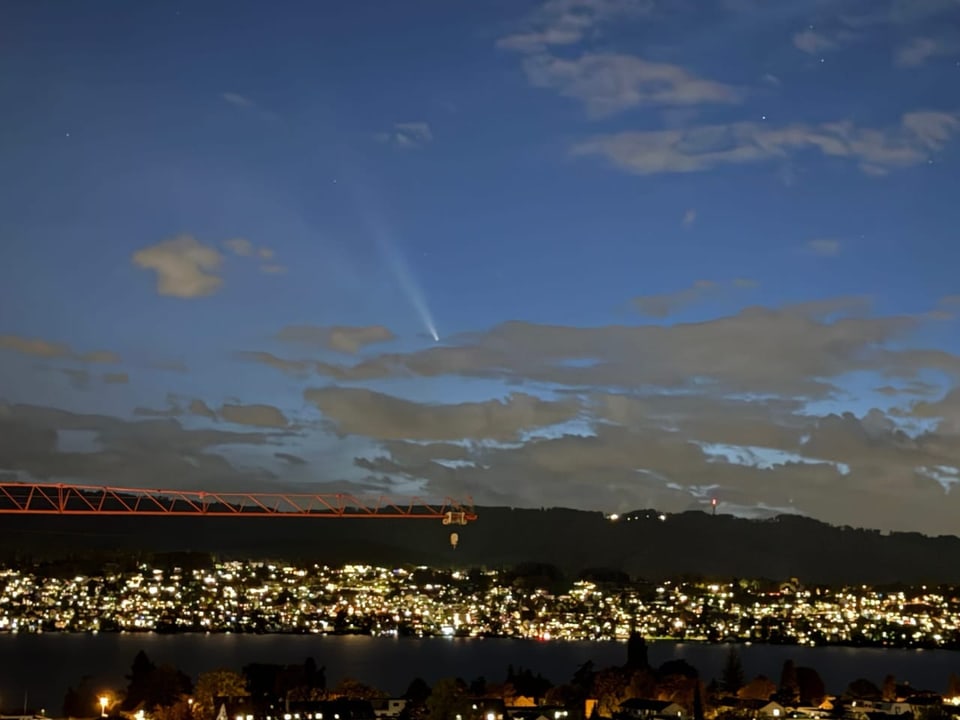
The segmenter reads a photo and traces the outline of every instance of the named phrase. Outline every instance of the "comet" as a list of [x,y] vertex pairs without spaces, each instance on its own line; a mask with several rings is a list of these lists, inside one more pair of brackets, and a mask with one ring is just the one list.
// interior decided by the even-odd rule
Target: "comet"
[[399,286],[419,318],[429,336],[436,342],[441,341],[424,293],[405,260],[386,232],[375,232],[376,242]]
[[406,298],[419,319],[429,337],[437,344],[441,340],[433,316],[422,288],[397,246],[390,231],[377,210],[379,206],[375,196],[368,190],[369,183],[361,183],[358,171],[354,168],[348,175],[352,175],[352,181],[346,183],[355,205],[364,224],[372,236],[388,268],[395,279],[399,288]]

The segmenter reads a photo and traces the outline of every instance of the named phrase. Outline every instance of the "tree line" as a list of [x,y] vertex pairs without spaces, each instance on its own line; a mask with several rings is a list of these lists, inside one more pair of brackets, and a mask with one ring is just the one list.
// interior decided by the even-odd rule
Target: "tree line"
[[[824,682],[815,668],[794,665],[792,659],[784,662],[778,682],[761,674],[748,680],[736,649],[731,649],[719,677],[705,682],[697,669],[682,659],[669,660],[657,667],[650,666],[645,640],[635,632],[628,641],[625,664],[597,669],[590,660],[577,668],[568,681],[556,684],[528,668],[509,666],[502,682],[489,682],[484,676],[473,679],[443,678],[430,687],[422,678],[413,679],[402,696],[407,702],[401,720],[448,720],[459,715],[470,718],[469,710],[476,698],[497,698],[511,705],[522,696],[540,703],[570,709],[573,720],[583,720],[588,698],[596,700],[590,714],[613,718],[623,702],[634,697],[678,703],[696,720],[717,716],[720,707],[730,707],[732,701],[776,701],[787,707],[818,707],[828,696]],[[217,697],[246,698],[263,705],[282,701],[329,700],[343,698],[371,701],[388,697],[386,692],[353,678],[345,678],[328,688],[326,669],[310,657],[300,664],[286,665],[251,663],[240,670],[218,669],[201,673],[195,681],[172,665],[155,664],[142,649],[134,658],[125,685],[106,694],[110,716],[131,718],[140,709],[156,720],[215,720]],[[864,677],[850,683],[842,696],[848,700],[897,700],[906,692],[917,692],[888,675],[879,686]],[[62,713],[68,717],[90,717],[98,708],[104,690],[87,677],[66,692]],[[950,674],[945,696],[960,696],[960,674]],[[733,720],[738,712],[727,710],[721,720]]]

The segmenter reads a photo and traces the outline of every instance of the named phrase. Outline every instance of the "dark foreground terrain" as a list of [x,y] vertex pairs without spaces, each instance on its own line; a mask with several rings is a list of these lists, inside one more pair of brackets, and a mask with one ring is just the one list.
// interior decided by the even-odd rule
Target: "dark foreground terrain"
[[216,554],[229,558],[311,561],[336,565],[353,562],[394,565],[469,566],[501,567],[530,561],[550,563],[571,574],[590,568],[608,568],[651,579],[689,574],[722,577],[800,578],[806,582],[833,583],[960,583],[960,538],[952,536],[928,537],[915,533],[893,533],[833,527],[807,518],[786,515],[762,522],[690,511],[659,520],[655,512],[638,512],[631,521],[610,522],[600,513],[558,509],[479,508],[479,519],[466,527],[453,528],[459,535],[459,548],[452,549],[449,540],[451,528],[431,520],[350,520],[322,518],[161,518],[1,516],[0,521],[0,560],[60,558],[79,555],[103,557],[111,553],[191,551]]

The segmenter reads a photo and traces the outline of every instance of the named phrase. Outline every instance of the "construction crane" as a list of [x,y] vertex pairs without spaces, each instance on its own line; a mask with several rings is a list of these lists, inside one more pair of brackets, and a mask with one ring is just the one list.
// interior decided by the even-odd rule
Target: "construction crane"
[[383,496],[367,499],[347,493],[323,494],[297,493],[225,492],[146,489],[51,483],[0,482],[0,514],[33,515],[88,516],[240,517],[372,519],[376,518],[441,520],[444,525],[464,525],[477,519],[471,502],[463,503],[450,498],[434,501],[416,497],[393,498]]

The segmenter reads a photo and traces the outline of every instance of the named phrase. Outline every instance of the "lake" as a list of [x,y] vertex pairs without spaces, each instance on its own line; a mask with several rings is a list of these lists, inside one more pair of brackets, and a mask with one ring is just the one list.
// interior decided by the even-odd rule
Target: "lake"
[[[508,664],[530,668],[557,683],[567,681],[579,665],[590,659],[599,667],[625,662],[626,644],[611,642],[542,642],[512,639],[380,638],[361,636],[100,634],[0,634],[0,706],[7,710],[22,707],[25,692],[30,707],[47,709],[48,714],[59,715],[64,693],[84,675],[94,676],[107,687],[123,687],[134,655],[142,648],[155,663],[171,663],[195,678],[199,672],[222,667],[237,669],[250,662],[299,663],[311,656],[327,670],[328,687],[344,676],[354,677],[396,695],[401,694],[417,675],[431,684],[441,677],[459,676],[469,680],[482,675],[491,681],[503,681]],[[960,652],[862,648],[749,645],[737,646],[748,678],[762,673],[777,681],[784,661],[792,658],[798,665],[816,667],[831,692],[841,692],[851,680],[864,676],[878,684],[888,672],[917,686],[944,692],[950,672],[960,673]],[[699,669],[706,679],[719,676],[730,645],[657,642],[649,644],[650,662],[656,666],[670,659],[683,658]]]

